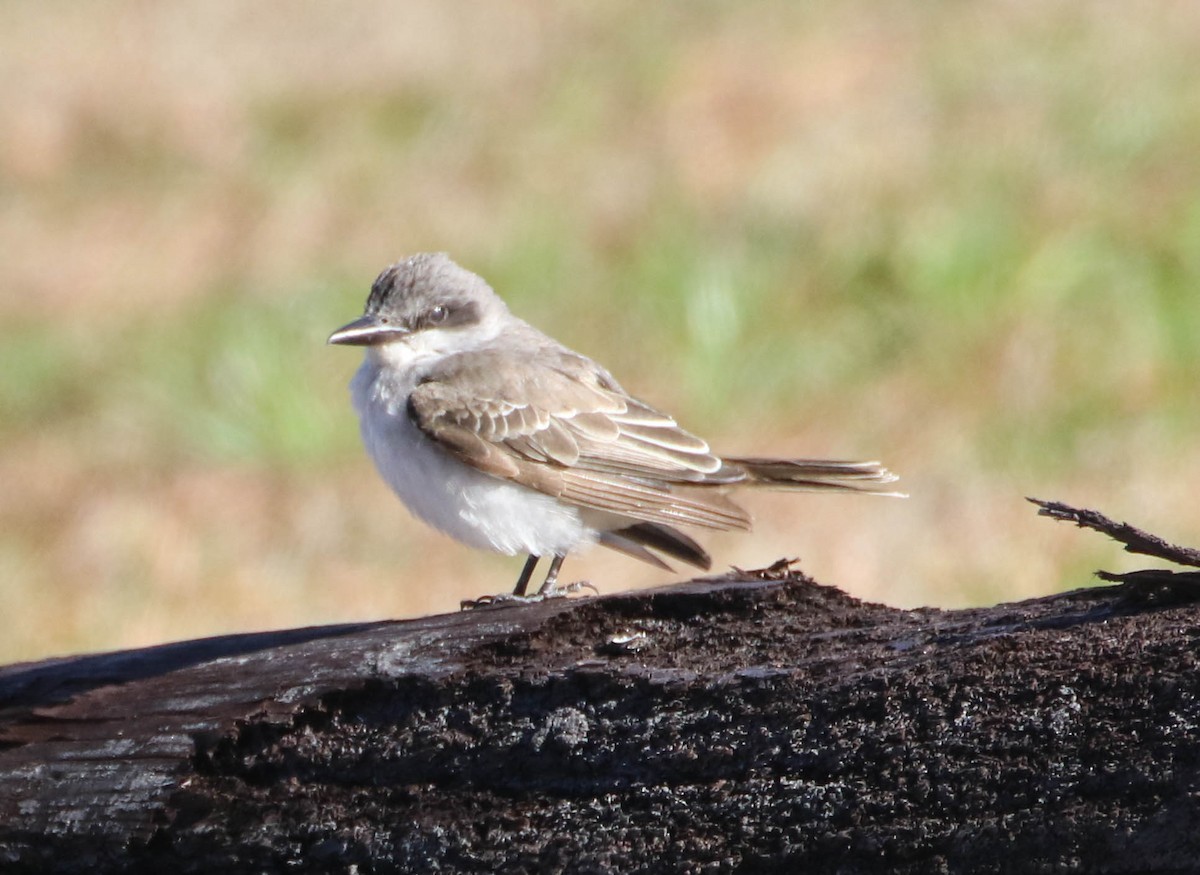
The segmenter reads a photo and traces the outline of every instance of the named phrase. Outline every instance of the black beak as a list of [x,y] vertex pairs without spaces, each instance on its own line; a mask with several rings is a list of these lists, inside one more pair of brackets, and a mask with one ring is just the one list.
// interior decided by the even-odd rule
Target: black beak
[[329,344],[360,346],[372,346],[398,339],[411,333],[405,328],[380,321],[376,316],[364,315],[333,332],[328,339]]

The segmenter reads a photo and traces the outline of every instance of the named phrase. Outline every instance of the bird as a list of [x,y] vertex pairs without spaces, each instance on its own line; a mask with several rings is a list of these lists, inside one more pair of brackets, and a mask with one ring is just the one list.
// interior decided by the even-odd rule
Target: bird
[[[887,487],[898,478],[878,462],[724,456],[713,452],[706,441],[681,428],[672,416],[627,392],[603,366],[562,344],[513,314],[483,278],[457,264],[445,253],[418,253],[391,264],[374,279],[362,316],[335,330],[329,344],[365,347],[365,355],[349,386],[363,442],[381,477],[417,518],[468,546],[527,558],[511,595],[491,597],[531,601],[564,593],[557,580],[566,555],[596,543],[670,571],[662,556],[708,570],[713,560],[697,540],[680,529],[749,530],[752,517],[727,494],[736,487],[900,495]],[[549,557],[549,566],[537,592],[528,589],[540,559]]]

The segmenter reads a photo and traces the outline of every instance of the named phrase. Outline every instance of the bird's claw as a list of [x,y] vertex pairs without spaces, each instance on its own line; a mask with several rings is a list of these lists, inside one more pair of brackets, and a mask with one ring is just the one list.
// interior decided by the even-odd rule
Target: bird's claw
[[485,595],[475,599],[465,599],[460,602],[460,609],[464,611],[490,607],[536,604],[551,599],[563,598],[577,593],[584,589],[589,589],[595,594],[599,594],[598,589],[587,580],[558,585],[557,584],[531,595],[518,595],[514,593],[503,593],[491,595]]
[[551,598],[560,598],[579,593],[585,589],[589,589],[595,595],[599,595],[599,589],[589,581],[582,580],[560,585],[556,583],[544,588],[537,595],[544,599]]

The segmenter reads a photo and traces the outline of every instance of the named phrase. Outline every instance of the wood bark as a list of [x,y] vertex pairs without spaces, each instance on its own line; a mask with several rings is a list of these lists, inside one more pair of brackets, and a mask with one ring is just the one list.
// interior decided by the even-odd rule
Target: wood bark
[[737,573],[644,592],[485,609],[420,619],[233,636],[0,668],[0,871],[7,872],[680,872],[1193,871],[1200,866],[1200,587],[1186,574],[1182,584],[1136,582],[981,609],[905,611],[858,601],[779,565],[765,572]]

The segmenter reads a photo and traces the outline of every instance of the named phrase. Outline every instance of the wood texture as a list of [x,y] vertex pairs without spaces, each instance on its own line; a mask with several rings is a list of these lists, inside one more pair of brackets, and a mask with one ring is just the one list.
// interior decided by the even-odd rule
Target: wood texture
[[903,611],[861,602],[778,566],[770,571],[697,581],[648,592],[480,610],[426,619],[234,636],[0,669],[0,872],[33,872],[762,871],[819,872],[1189,871],[1200,856],[1200,683],[1196,587],[1167,588],[1155,599],[1130,599],[1128,586],[1091,589],[987,609]]

